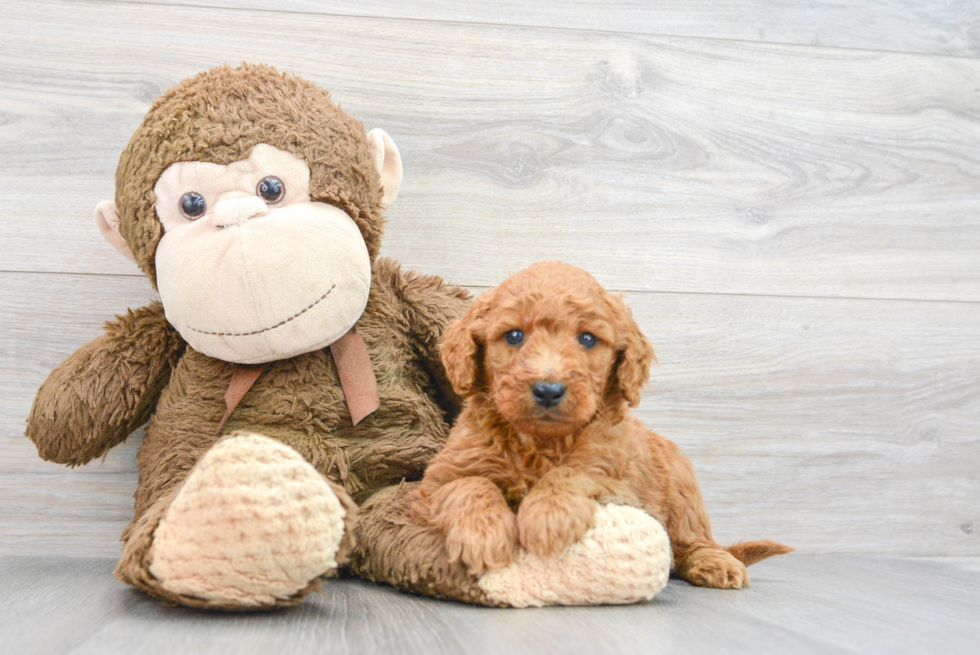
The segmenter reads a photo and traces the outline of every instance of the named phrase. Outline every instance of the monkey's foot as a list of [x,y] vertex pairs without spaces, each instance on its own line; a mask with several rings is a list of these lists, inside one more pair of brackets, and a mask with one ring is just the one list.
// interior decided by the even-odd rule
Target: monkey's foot
[[149,572],[164,591],[177,596],[203,600],[204,605],[229,609],[256,609],[295,602],[318,586],[318,577],[337,567],[335,558],[344,533],[346,511],[323,476],[296,452],[280,442],[257,434],[238,433],[217,443],[195,466],[153,533]]
[[568,547],[562,554],[552,557],[540,557],[523,550],[511,564],[501,569],[487,573],[479,578],[479,586],[493,602],[518,607],[557,605],[625,604],[650,599],[667,584],[671,563],[671,550],[667,533],[658,521],[640,509],[619,505],[603,505],[596,511],[594,524],[579,541]]

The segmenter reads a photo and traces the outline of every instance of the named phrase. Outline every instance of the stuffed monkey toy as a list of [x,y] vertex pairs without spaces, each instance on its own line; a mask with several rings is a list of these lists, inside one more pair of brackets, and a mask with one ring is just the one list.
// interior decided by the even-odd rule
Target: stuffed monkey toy
[[[663,584],[670,553],[658,523],[637,509],[602,508],[592,535],[571,547],[561,561],[519,560],[493,578],[474,576],[447,555],[443,534],[412,515],[411,492],[429,460],[441,449],[460,404],[443,370],[438,345],[445,327],[467,310],[469,293],[433,277],[402,271],[396,262],[379,256],[385,208],[396,196],[403,171],[397,147],[382,130],[366,131],[316,84],[264,65],[216,68],[179,83],[156,100],[119,159],[115,199],[98,205],[95,217],[104,236],[146,274],[162,299],[106,323],[105,334],[79,349],[52,372],[37,393],[26,430],[44,459],[76,467],[98,458],[149,420],[138,456],[139,475],[134,518],[124,531],[116,577],[157,597],[186,606],[239,610],[294,605],[318,586],[320,577],[345,566],[365,577],[413,591],[489,605],[626,602],[652,596]],[[596,576],[624,581],[609,598],[589,595]]]

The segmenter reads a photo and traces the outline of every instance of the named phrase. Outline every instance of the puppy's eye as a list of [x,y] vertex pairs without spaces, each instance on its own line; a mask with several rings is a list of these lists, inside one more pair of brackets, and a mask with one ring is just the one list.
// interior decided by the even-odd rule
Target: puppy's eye
[[598,341],[597,337],[590,333],[586,332],[579,335],[578,340],[586,349],[592,349],[597,345]]
[[504,337],[506,342],[511,345],[518,345],[522,343],[524,339],[524,334],[520,329],[515,329],[505,333]]
[[283,182],[278,178],[274,176],[268,176],[260,180],[257,185],[256,192],[267,204],[275,204],[282,200],[285,192],[285,188]]
[[205,198],[199,193],[195,191],[190,191],[181,196],[179,205],[180,213],[189,220],[195,220],[200,217],[206,212],[207,206]]

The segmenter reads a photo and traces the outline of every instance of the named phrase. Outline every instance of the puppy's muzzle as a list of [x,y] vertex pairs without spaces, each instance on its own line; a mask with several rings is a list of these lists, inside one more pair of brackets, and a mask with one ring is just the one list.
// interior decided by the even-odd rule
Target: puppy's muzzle
[[560,403],[566,392],[566,388],[565,384],[558,382],[537,381],[532,386],[531,391],[536,403],[540,406],[546,408],[554,407]]

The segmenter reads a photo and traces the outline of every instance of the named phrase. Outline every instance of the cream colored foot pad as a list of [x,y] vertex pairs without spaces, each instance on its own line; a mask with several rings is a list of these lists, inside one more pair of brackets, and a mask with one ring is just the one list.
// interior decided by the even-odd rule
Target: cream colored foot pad
[[625,604],[650,599],[666,585],[671,563],[671,552],[668,536],[661,524],[642,510],[627,506],[604,505],[597,511],[593,527],[576,543],[566,549],[560,556],[543,558],[522,550],[514,562],[502,569],[485,574],[479,580],[479,585],[493,601],[518,607],[558,605]]
[[150,572],[170,592],[236,605],[259,606],[290,597],[307,587],[310,581],[336,567],[335,556],[343,534],[345,510],[320,473],[291,448],[275,440],[256,434],[241,434],[218,443],[197,464],[154,532]]

